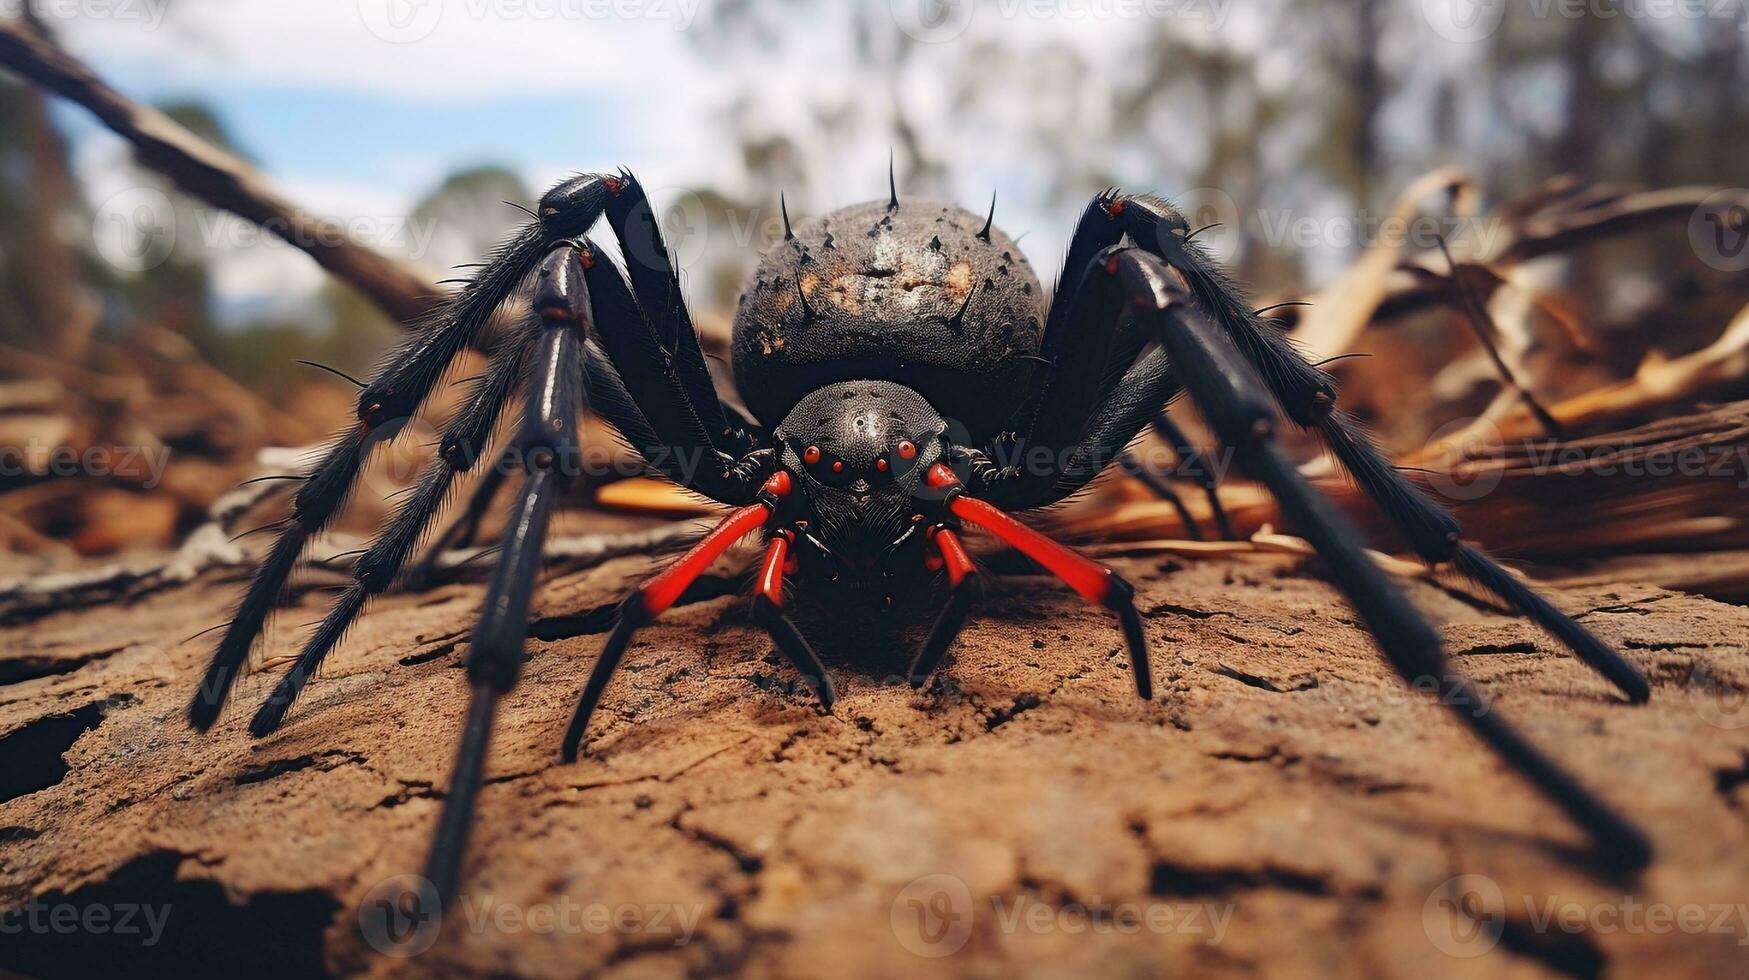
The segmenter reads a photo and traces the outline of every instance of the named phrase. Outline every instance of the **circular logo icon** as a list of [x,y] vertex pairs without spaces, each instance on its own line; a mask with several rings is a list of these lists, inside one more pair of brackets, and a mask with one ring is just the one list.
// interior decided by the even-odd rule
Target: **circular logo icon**
[[1702,261],[1713,268],[1726,272],[1739,272],[1749,269],[1749,189],[1734,188],[1718,191],[1706,198],[1691,216],[1688,227],[1691,246]]
[[[423,472],[428,461],[427,455],[396,445],[396,439],[413,420],[410,416],[377,420],[356,452],[360,455],[359,468],[354,491],[396,501],[403,495],[414,492],[411,488]],[[376,452],[380,446],[384,451]]]
[[970,24],[974,15],[974,0],[890,0],[890,12],[896,24],[902,32],[914,39],[926,43],[943,43],[959,37]]
[[[1227,193],[1218,187],[1197,187],[1180,194],[1173,202],[1188,222],[1188,236],[1219,262],[1226,264],[1234,262],[1239,254],[1242,241],[1241,214],[1236,201]],[[1162,224],[1162,233],[1168,233]]]
[[157,267],[170,257],[177,235],[177,219],[174,205],[165,193],[153,187],[141,186],[122,191],[110,197],[95,212],[92,225],[94,247],[100,256],[116,269],[126,272],[143,272]]
[[386,879],[369,890],[358,908],[360,933],[366,942],[379,953],[402,958],[416,956],[430,948],[440,935],[442,926],[442,909],[436,890],[431,881],[419,875],[405,874]]
[[[1428,486],[1449,500],[1471,501],[1480,499],[1497,488],[1504,476],[1502,467],[1485,465],[1486,461],[1498,461],[1504,458],[1503,434],[1492,421],[1465,418],[1452,421],[1436,430],[1428,439],[1428,444],[1449,446],[1449,452],[1454,460],[1449,466],[1427,469],[1425,478]],[[1484,465],[1471,467],[1466,464],[1482,460]]]
[[1423,17],[1435,34],[1447,41],[1455,43],[1472,43],[1484,40],[1498,31],[1505,17],[1507,0],[1421,0]]
[[1447,879],[1428,896],[1423,909],[1423,927],[1428,940],[1443,953],[1458,958],[1473,958],[1487,953],[1497,945],[1503,930],[1505,915],[1504,895],[1496,882],[1486,876],[1467,874]]
[[371,34],[384,41],[397,44],[414,43],[427,37],[435,30],[443,16],[443,0],[358,0],[358,12],[362,21]]
[[1696,714],[1711,726],[1724,730],[1735,730],[1749,727],[1749,691],[1731,684],[1716,676],[1703,664],[1697,664],[1684,688],[1686,697],[1690,700]]
[[645,188],[647,204],[631,211],[626,218],[627,240],[622,244],[626,260],[660,268],[665,259],[655,250],[653,238],[640,232],[656,220],[674,269],[681,270],[703,258],[710,236],[710,213],[703,199],[696,191],[677,187]]
[[952,955],[964,946],[972,932],[974,914],[972,896],[964,880],[949,874],[931,874],[913,880],[896,895],[890,907],[890,923],[897,941],[908,951],[920,957],[937,958]]

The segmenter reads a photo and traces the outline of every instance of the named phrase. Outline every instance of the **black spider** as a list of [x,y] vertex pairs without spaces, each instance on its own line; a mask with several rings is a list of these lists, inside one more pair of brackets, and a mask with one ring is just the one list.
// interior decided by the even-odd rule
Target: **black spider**
[[[1649,697],[1647,681],[1616,653],[1461,538],[1456,520],[1408,483],[1339,410],[1332,381],[1257,317],[1233,283],[1196,245],[1182,215],[1156,197],[1099,194],[1083,212],[1048,306],[1031,268],[991,220],[951,205],[897,199],[859,204],[791,228],[756,270],[734,321],[734,379],[759,424],[722,404],[710,378],[671,262],[641,185],[624,173],[574,177],[544,195],[537,215],[362,388],[356,426],[333,445],[296,492],[292,517],[257,571],[189,709],[195,727],[212,725],[304,546],[338,511],[371,445],[413,414],[492,313],[538,266],[533,316],[495,353],[491,368],[444,434],[437,460],[362,557],[346,590],[249,726],[258,737],[276,729],[303,686],[370,597],[389,588],[457,475],[474,466],[504,405],[525,386],[526,416],[512,446],[525,472],[468,654],[472,703],[426,874],[445,901],[454,896],[496,701],[516,683],[542,545],[553,503],[581,466],[576,424],[585,398],[654,467],[683,487],[738,508],[672,566],[630,594],[585,686],[562,748],[574,759],[591,715],[634,631],[668,608],[734,541],[759,532],[768,546],[753,601],[755,616],[830,709],[834,690],[817,656],[783,610],[785,573],[834,602],[899,607],[893,586],[927,566],[942,569],[949,597],[909,671],[920,687],[943,658],[979,593],[979,578],[959,538],[964,523],[980,526],[1120,617],[1139,695],[1152,696],[1147,649],[1128,583],[1111,571],[1046,538],[1006,513],[1055,503],[1089,484],[1183,387],[1243,470],[1272,491],[1405,680],[1434,686],[1472,730],[1592,835],[1604,860],[1637,868],[1651,857],[1647,838],[1513,730],[1447,662],[1437,633],[1365,554],[1351,525],[1306,483],[1271,437],[1280,412],[1316,433],[1425,560],[1457,569],[1536,621],[1638,703]],[[623,269],[583,236],[604,214],[626,257]]]

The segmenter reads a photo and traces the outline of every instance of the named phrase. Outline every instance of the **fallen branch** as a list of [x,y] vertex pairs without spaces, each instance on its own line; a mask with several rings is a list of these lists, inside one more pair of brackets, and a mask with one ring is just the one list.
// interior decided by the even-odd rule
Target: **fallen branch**
[[[194,530],[176,551],[159,560],[119,563],[92,569],[49,575],[29,575],[0,582],[0,626],[51,613],[126,601],[189,582],[209,571],[250,567],[257,559],[236,541],[237,524],[259,504],[288,486],[272,477],[296,472],[298,453],[284,450],[268,457],[288,465],[271,467],[265,479],[240,486],[214,503],[207,522]],[[643,530],[558,537],[548,541],[543,551],[547,565],[567,570],[585,569],[622,556],[659,554],[702,533],[697,521],[682,520]],[[470,568],[485,572],[490,563],[481,560],[496,549],[489,545],[449,549],[437,555],[431,566],[437,579],[429,584],[462,578]],[[355,552],[342,549],[328,556],[310,555],[303,569],[349,575]]]
[[341,222],[315,215],[280,196],[257,171],[235,155],[204,140],[155,109],[138,104],[116,91],[76,58],[17,21],[0,21],[0,64],[24,78],[89,110],[103,123],[134,146],[141,164],[169,177],[183,192],[259,225],[310,256],[327,271],[356,288],[393,319],[407,326],[416,322],[444,293],[423,270],[385,255],[355,240]]

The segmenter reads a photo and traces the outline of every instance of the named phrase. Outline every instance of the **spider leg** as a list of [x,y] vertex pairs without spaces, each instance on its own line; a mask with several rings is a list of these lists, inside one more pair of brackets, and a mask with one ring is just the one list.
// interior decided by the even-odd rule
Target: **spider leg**
[[[639,201],[648,202],[630,176],[582,175],[554,186],[541,200],[536,221],[499,246],[488,265],[452,299],[440,305],[406,343],[396,350],[359,393],[356,425],[330,445],[293,498],[292,517],[258,567],[210,661],[189,708],[190,723],[203,731],[214,723],[308,541],[323,530],[343,504],[375,442],[392,439],[402,423],[417,412],[460,351],[476,339],[494,312],[554,245],[581,237],[603,214],[630,254],[641,257],[661,248],[662,263],[645,263],[639,274],[648,278],[650,269],[667,264],[659,233],[632,228]],[[654,398],[673,411],[654,421],[662,440],[639,448],[679,458],[687,487],[729,503],[745,502],[757,487],[766,461],[731,457],[714,449],[683,384],[677,399]],[[624,333],[649,364],[632,366],[616,361],[619,370],[647,374],[650,366],[674,363],[676,356],[661,346],[634,300],[615,312],[626,316]],[[689,326],[690,348],[677,333],[678,372],[692,378],[704,367]],[[677,288],[667,292],[663,308],[670,319],[686,316]],[[340,632],[319,630],[314,639],[331,646]],[[415,499],[442,498],[441,490],[422,487]],[[362,607],[361,598],[348,594],[342,605]],[[679,385],[663,368],[664,384]],[[675,280],[670,265],[663,281]],[[707,402],[718,404],[713,390]],[[640,333],[649,343],[637,344]]]
[[1156,349],[1138,357],[1147,338],[1144,330],[1122,328],[1125,322],[1105,295],[1082,297],[1079,290],[1058,290],[1064,307],[1053,306],[1045,340],[1055,346],[1047,368],[1034,379],[1035,389],[1014,419],[1014,439],[994,441],[978,450],[956,449],[959,460],[970,463],[977,496],[1008,510],[1025,510],[1057,502],[1082,489],[1115,462],[1138,433],[1180,389],[1164,352]]
[[607,214],[619,240],[632,290],[661,346],[672,359],[674,373],[714,448],[738,457],[754,448],[743,425],[731,419],[715,388],[684,301],[677,273],[661,233],[660,221],[636,176],[622,171],[622,186],[608,203]]
[[1155,322],[1168,354],[1176,362],[1199,409],[1242,467],[1272,491],[1292,524],[1313,544],[1337,584],[1362,617],[1390,663],[1411,684],[1436,683],[1443,699],[1474,733],[1537,786],[1595,839],[1603,856],[1620,867],[1642,867],[1650,858],[1651,846],[1643,834],[1522,737],[1464,677],[1449,668],[1439,637],[1393,581],[1368,558],[1354,529],[1323,495],[1314,490],[1273,440],[1274,410],[1259,380],[1225,335],[1208,322],[1192,300],[1183,276],[1150,254],[1132,248],[1109,251],[1097,266],[1125,293],[1132,311]]
[[[592,407],[615,427],[647,461],[675,483],[725,503],[746,504],[755,496],[770,465],[767,456],[755,451],[737,459],[715,447],[677,369],[670,368],[672,357],[662,344],[618,267],[585,238],[574,252],[600,323],[626,327],[596,332],[595,339],[604,358],[584,352],[591,380]],[[755,459],[758,466],[745,465]]]
[[779,470],[767,479],[756,502],[732,511],[677,561],[648,581],[637,587],[620,606],[619,618],[592,669],[564,737],[561,754],[566,761],[575,761],[587,728],[587,724],[634,634],[669,608],[703,572],[732,545],[769,523],[792,486],[788,474]]
[[1160,499],[1173,507],[1191,541],[1204,541],[1200,527],[1177,490],[1166,478],[1164,474],[1155,470],[1132,452],[1125,452],[1118,462],[1123,472],[1140,481]]
[[1194,478],[1203,489],[1221,540],[1233,540],[1235,536],[1229,519],[1218,495],[1218,474],[1205,455],[1191,441],[1164,409],[1154,416],[1152,424],[1157,434],[1171,446],[1180,463],[1179,471]]
[[939,665],[946,652],[963,628],[972,607],[982,598],[981,578],[956,531],[946,524],[936,524],[929,531],[929,539],[938,553],[947,576],[950,592],[948,599],[909,668],[908,674],[913,688],[921,689]]
[[759,574],[758,585],[752,600],[752,616],[771,636],[780,651],[814,691],[824,710],[830,712],[837,697],[823,663],[797,627],[782,610],[784,573],[795,534],[787,529],[779,529],[771,534]]
[[470,494],[462,512],[445,527],[427,548],[425,556],[402,576],[403,588],[417,588],[432,582],[436,576],[438,559],[445,551],[471,544],[477,536],[481,522],[517,460],[517,448],[513,443],[504,447]]
[[1088,601],[1109,608],[1120,616],[1138,695],[1146,701],[1152,697],[1151,671],[1143,628],[1133,602],[1134,588],[1114,571],[1045,536],[985,500],[971,497],[949,466],[937,462],[925,476],[926,486],[944,493],[943,508],[959,520],[983,528],[1045,568]]
[[250,733],[258,738],[274,732],[321,663],[361,612],[370,597],[387,590],[437,512],[457,477],[474,466],[505,404],[523,378],[530,343],[537,339],[538,327],[525,327],[501,350],[471,399],[447,426],[439,445],[438,458],[427,466],[418,484],[353,568],[353,582],[338,599],[250,723]]
[[588,320],[588,301],[566,271],[567,250],[556,250],[543,265],[544,276],[535,295],[543,326],[530,362],[537,374],[528,386],[526,414],[516,439],[525,471],[472,637],[467,664],[472,700],[425,874],[445,904],[454,895],[471,820],[473,801],[479,791],[497,698],[515,686],[521,667],[529,603],[539,574],[542,548],[553,507],[567,484],[579,474],[581,454],[576,427],[584,396],[580,355],[581,337]]
[[1281,332],[1260,321],[1237,287],[1199,245],[1188,240],[1188,223],[1173,207],[1153,197],[1100,197],[1091,205],[1076,230],[1076,239],[1109,247],[1127,235],[1141,248],[1181,272],[1196,303],[1226,332],[1234,345],[1255,368],[1281,408],[1297,425],[1317,431],[1326,445],[1412,547],[1428,564],[1450,564],[1532,619],[1636,703],[1649,699],[1650,687],[1640,670],[1464,539],[1457,519],[1392,468],[1352,418],[1336,409],[1336,385],[1327,373],[1308,363]]
[[493,313],[548,250],[550,243],[584,232],[602,213],[618,179],[587,174],[557,186],[542,199],[541,220],[527,226],[500,245],[485,268],[451,299],[438,306],[412,337],[392,354],[359,393],[356,425],[330,445],[293,498],[292,516],[255,573],[211,659],[188,710],[191,725],[204,731],[217,720],[226,698],[278,601],[306,543],[321,531],[342,507],[372,445],[392,438],[406,419],[415,415],[455,357],[478,336]]

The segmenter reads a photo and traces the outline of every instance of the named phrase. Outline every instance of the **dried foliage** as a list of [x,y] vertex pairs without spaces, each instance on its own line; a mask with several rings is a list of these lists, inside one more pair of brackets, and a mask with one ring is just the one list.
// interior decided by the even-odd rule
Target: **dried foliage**
[[[1312,355],[1329,360],[1344,384],[1344,402],[1370,419],[1407,469],[1457,513],[1471,536],[1511,557],[1572,563],[1646,552],[1736,552],[1749,547],[1749,402],[1731,401],[1749,396],[1749,276],[1706,267],[1688,246],[1689,223],[1705,209],[1724,209],[1718,188],[1649,191],[1557,180],[1486,215],[1476,215],[1469,182],[1456,171],[1438,171],[1415,183],[1394,207],[1393,220],[1412,222],[1422,201],[1443,190],[1451,210],[1440,219],[1465,228],[1482,221],[1490,234],[1410,253],[1391,240],[1375,242],[1329,287],[1274,315]],[[1124,480],[1059,515],[1065,529],[1089,540],[1141,542],[1181,539],[1188,533],[1177,510]],[[1220,492],[1241,536],[1255,534],[1282,521],[1272,502],[1233,474]],[[1306,464],[1351,515],[1389,542],[1389,532],[1366,501],[1320,458]],[[1571,284],[1630,279],[1653,298],[1627,315]],[[1719,597],[1749,593],[1748,561],[1715,562],[1700,588]],[[1276,548],[1280,538],[1265,536],[1246,543],[1173,544],[1182,553]],[[1636,564],[1662,584],[1691,582],[1690,562]],[[1185,479],[1181,493],[1196,520],[1208,520],[1194,484]],[[1672,238],[1685,243],[1676,260],[1647,265]],[[1540,418],[1531,393],[1538,393],[1548,418]],[[1611,267],[1625,257],[1643,264]]]

